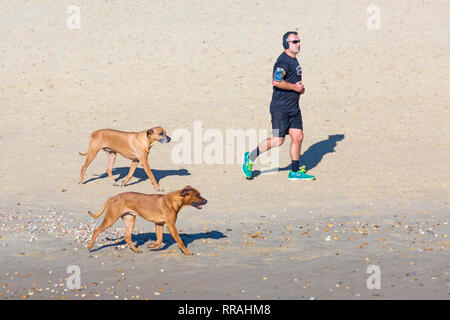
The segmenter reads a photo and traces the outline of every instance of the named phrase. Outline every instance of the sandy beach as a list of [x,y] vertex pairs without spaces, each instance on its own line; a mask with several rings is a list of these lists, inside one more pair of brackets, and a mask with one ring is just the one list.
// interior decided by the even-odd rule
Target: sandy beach
[[[313,1],[192,2],[178,1],[149,3],[142,1],[60,1],[56,4],[42,0],[5,0],[0,5],[0,107],[0,299],[270,299],[450,299],[449,219],[450,93],[446,88],[450,78],[448,1],[375,1],[380,20],[369,2]],[[121,220],[99,236],[93,251],[86,249],[93,231],[102,221],[90,217],[86,211],[97,212],[109,197],[125,191],[156,193],[141,165],[127,187],[113,187],[106,173],[107,158],[101,151],[87,170],[83,185],[77,183],[84,160],[77,152],[86,152],[91,131],[103,128],[137,132],[161,125],[173,139],[171,143],[154,145],[149,154],[149,164],[164,193],[192,185],[209,201],[201,210],[190,207],[183,208],[176,223],[182,239],[194,256],[184,256],[165,228],[162,248],[149,250],[146,246],[156,240],[154,225],[138,217],[132,240],[143,253],[136,254],[123,242],[124,224]],[[300,101],[305,135],[300,162],[318,179],[311,181],[288,181],[290,138],[278,150],[278,160],[269,164],[257,161],[254,168],[255,179],[246,180],[241,173],[242,153],[237,143],[228,149],[227,132],[257,132],[257,143],[271,132],[269,106],[272,93],[271,75],[274,62],[282,51],[281,36],[288,30],[297,30],[301,39],[300,61],[306,91]],[[127,175],[130,161],[118,155],[113,172],[118,181]],[[69,289],[67,267],[79,266],[82,287]],[[381,288],[368,288],[369,266],[378,266],[381,273]],[[183,163],[174,160],[182,139],[190,142],[191,153]],[[213,141],[223,148],[213,162],[208,156]],[[73,26],[73,4],[79,8],[79,28]],[[248,139],[244,151],[257,147]],[[367,24],[375,19],[375,27]]]

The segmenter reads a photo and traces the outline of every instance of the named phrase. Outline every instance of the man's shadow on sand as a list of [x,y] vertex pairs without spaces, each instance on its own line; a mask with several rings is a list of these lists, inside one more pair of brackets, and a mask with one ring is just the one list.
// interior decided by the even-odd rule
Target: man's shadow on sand
[[[191,242],[202,239],[220,239],[228,237],[221,232],[217,231],[209,231],[211,232],[206,232],[191,234],[187,234],[183,233],[179,234],[186,248]],[[132,235],[132,241],[137,248],[142,245],[151,240],[156,241],[156,235],[153,231],[153,233],[143,233],[135,235]],[[161,246],[156,248],[148,248],[152,251],[157,251],[164,250],[170,247],[171,245],[176,243],[171,235],[164,233],[163,236],[163,242]],[[90,252],[94,252],[108,247],[115,247],[123,245],[129,246],[124,240],[116,243],[105,245],[95,249],[90,250]],[[122,238],[118,238],[112,239],[107,237],[106,240],[111,241],[116,241]]]
[[[326,154],[335,152],[334,148],[337,146],[337,142],[343,140],[346,136],[343,134],[337,134],[333,135],[329,135],[328,140],[323,140],[312,145],[301,155],[300,160],[300,166],[305,165],[308,171],[312,169],[318,165]],[[264,173],[280,171],[286,171],[290,170],[291,163],[284,167],[276,168],[271,169],[262,171],[258,170],[253,171],[253,177],[256,177]]]
[[[158,184],[160,180],[168,176],[184,176],[191,175],[187,169],[169,170],[165,170],[151,169],[152,172]],[[133,185],[149,179],[144,169],[142,168],[137,168],[132,176],[139,179],[136,181],[127,183],[127,186]],[[115,181],[118,182],[127,176],[129,171],[129,167],[121,167],[117,168],[112,168],[112,176],[119,174],[119,178],[115,178]],[[109,178],[106,172],[100,175],[95,175],[96,177],[90,179],[84,182],[83,184],[100,179]]]

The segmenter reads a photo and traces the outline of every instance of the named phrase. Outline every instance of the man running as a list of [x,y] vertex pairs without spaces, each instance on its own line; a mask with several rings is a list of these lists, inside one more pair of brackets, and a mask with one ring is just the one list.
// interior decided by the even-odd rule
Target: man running
[[283,46],[285,50],[278,58],[274,66],[272,82],[273,88],[273,94],[270,106],[270,110],[272,122],[272,137],[265,140],[254,151],[245,153],[242,171],[247,178],[252,178],[252,167],[257,157],[262,153],[274,147],[282,146],[287,133],[291,137],[290,154],[292,162],[288,177],[289,180],[312,180],[316,177],[306,174],[306,167],[299,168],[299,163],[301,146],[303,139],[303,126],[299,102],[300,96],[306,91],[302,83],[302,70],[296,57],[300,50],[300,40],[296,31],[289,31],[283,35]]

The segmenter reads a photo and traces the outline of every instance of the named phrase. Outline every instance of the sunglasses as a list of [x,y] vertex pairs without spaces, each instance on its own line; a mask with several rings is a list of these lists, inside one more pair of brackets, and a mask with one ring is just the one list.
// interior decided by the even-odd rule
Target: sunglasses
[[286,41],[289,42],[293,42],[291,43],[296,44],[300,43],[300,40],[296,40],[292,41]]

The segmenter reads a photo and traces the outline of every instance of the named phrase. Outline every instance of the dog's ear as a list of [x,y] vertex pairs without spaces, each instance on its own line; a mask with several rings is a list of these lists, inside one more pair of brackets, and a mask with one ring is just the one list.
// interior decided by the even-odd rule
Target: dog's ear
[[190,191],[192,187],[190,185],[186,186],[180,193],[180,196],[185,197],[183,196],[189,195]]
[[148,129],[147,132],[147,137],[155,132],[154,131],[153,129],[152,129]]

